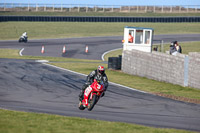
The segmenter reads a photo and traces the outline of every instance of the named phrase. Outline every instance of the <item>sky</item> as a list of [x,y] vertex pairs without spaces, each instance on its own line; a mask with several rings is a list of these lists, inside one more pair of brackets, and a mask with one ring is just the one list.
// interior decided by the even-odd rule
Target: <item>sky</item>
[[34,3],[41,4],[82,4],[101,5],[199,5],[200,7],[200,0],[0,0],[0,3],[31,3],[36,4]]

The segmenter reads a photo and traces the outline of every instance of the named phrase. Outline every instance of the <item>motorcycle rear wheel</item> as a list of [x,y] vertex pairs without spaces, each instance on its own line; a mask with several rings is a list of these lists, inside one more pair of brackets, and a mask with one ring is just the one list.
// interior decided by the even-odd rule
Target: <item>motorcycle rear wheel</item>
[[93,98],[92,99],[88,101],[88,108],[87,106],[89,112],[90,111],[94,108],[94,106],[97,102],[97,95],[93,95]]

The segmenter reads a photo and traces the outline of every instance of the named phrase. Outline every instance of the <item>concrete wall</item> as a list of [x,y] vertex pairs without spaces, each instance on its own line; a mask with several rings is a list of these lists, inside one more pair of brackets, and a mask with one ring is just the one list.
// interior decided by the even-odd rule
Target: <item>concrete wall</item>
[[[129,74],[136,75],[143,77],[145,77],[156,80],[161,81],[162,81],[183,86],[189,86],[197,88],[200,88],[200,58],[200,54],[192,54],[191,52],[190,56],[192,56],[191,59],[187,56],[183,54],[178,54],[174,56],[168,54],[157,52],[148,53],[140,51],[134,50],[130,51],[123,51],[122,60],[122,71]],[[197,73],[197,75],[193,76],[195,75],[193,73]],[[191,71],[194,71],[192,74]],[[193,67],[195,68],[191,68],[191,66]]]
[[195,88],[200,88],[200,53],[189,53],[189,62],[188,77],[188,85]]

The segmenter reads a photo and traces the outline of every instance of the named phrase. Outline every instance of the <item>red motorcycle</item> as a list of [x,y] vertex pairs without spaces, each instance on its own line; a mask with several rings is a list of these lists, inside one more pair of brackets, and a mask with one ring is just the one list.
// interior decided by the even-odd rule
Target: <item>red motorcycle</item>
[[94,81],[90,86],[85,89],[84,94],[84,98],[83,100],[79,102],[79,108],[80,110],[84,110],[86,107],[90,112],[94,107],[95,105],[103,94],[105,88],[103,82],[104,81],[97,81],[95,78]]

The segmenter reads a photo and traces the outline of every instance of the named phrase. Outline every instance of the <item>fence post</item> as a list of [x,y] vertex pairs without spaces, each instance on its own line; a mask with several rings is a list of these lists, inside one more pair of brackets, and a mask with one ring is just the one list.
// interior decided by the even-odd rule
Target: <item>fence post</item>
[[171,14],[172,13],[172,9],[173,7],[171,5],[170,10]]
[[155,6],[154,4],[154,7],[153,12],[156,13]]
[[164,8],[162,4],[162,11],[161,11],[163,14],[163,8]]
[[147,6],[145,6],[145,14],[147,11]]
[[161,52],[164,52],[163,42],[164,42],[162,39],[161,44]]
[[54,3],[53,5],[53,13],[54,11]]
[[197,8],[198,8],[196,5],[195,12],[197,12]]
[[122,9],[121,10],[121,5],[120,8],[120,13]]
[[36,11],[38,11],[38,4],[36,4]]
[[80,5],[78,5],[78,12],[80,12]]
[[138,4],[137,7],[137,14],[139,10]]
[[70,13],[71,11],[72,6],[70,4],[69,11]]
[[181,11],[181,6],[179,6],[179,14]]
[[129,7],[129,13],[130,11],[130,5]]
[[4,3],[4,11],[6,11],[6,3]]
[[112,12],[114,12],[114,8],[113,10],[114,7],[112,5]]
[[105,12],[105,6],[103,6],[103,12]]
[[95,6],[95,12],[97,12],[97,6]]
[[46,11],[46,3],[44,6],[44,11]]
[[29,12],[29,6],[30,6],[28,2],[28,9],[27,9]]
[[188,86],[188,71],[189,63],[189,59],[188,55],[186,55],[184,61],[184,86]]
[[86,7],[86,14],[88,11],[88,6],[86,5],[85,9]]
[[63,12],[63,5],[61,3],[61,12]]

